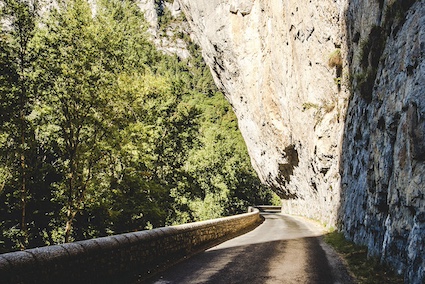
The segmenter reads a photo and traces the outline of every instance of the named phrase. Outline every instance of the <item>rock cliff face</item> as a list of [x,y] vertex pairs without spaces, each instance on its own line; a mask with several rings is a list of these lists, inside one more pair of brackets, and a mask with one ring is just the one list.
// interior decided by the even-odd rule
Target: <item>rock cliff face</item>
[[183,33],[187,34],[190,33],[187,22],[183,21],[183,20],[170,23],[165,23],[163,27],[161,27],[158,16],[162,14],[163,15],[168,12],[173,19],[181,17],[181,11],[179,3],[176,1],[172,4],[163,0],[137,0],[138,7],[143,11],[145,19],[150,24],[148,31],[151,36],[151,38],[157,49],[167,54],[176,55],[181,58],[185,59],[190,56],[190,55],[185,42],[183,39],[177,37],[176,34]]
[[342,46],[345,32],[340,22],[344,10],[332,0],[325,4],[320,0],[302,3],[298,1],[225,1],[214,0],[210,1],[179,1],[203,50],[204,58],[211,68],[217,84],[223,89],[238,117],[240,129],[248,147],[253,164],[263,181],[273,186],[280,195],[288,200],[287,205],[291,212],[303,212],[308,208],[309,216],[335,224],[339,195],[340,181],[338,159],[341,149],[340,142],[343,130],[343,120],[348,93],[335,83],[338,76],[337,68],[328,66],[329,55]]
[[240,129],[249,149],[253,164],[263,181],[273,187],[283,198],[283,210],[317,219],[332,226],[337,225],[349,237],[359,243],[368,245],[371,254],[382,255],[382,260],[395,266],[400,273],[404,273],[409,283],[422,283],[425,278],[425,196],[425,79],[425,5],[423,1],[403,0],[381,0],[371,1],[349,0],[313,0],[307,1],[283,0],[178,0],[203,51],[204,58],[211,68],[215,81],[223,90],[238,116]]
[[351,1],[347,11],[347,43],[349,53],[350,70],[353,77],[353,95],[350,101],[345,126],[341,159],[342,189],[342,201],[340,214],[340,223],[343,230],[357,242],[367,244],[371,253],[381,255],[383,260],[393,265],[400,273],[405,271],[409,283],[423,283],[425,279],[425,96],[425,4],[421,1],[402,1],[387,3],[376,2],[368,4],[364,1]]

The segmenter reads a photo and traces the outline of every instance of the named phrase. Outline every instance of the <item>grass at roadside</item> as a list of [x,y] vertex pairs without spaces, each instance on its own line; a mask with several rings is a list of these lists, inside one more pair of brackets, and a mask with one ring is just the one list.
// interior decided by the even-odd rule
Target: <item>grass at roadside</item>
[[403,279],[401,276],[397,275],[387,266],[380,264],[378,258],[372,257],[367,258],[367,248],[364,246],[360,246],[356,245],[352,242],[345,239],[342,233],[335,231],[327,234],[324,237],[325,242],[332,246],[342,257],[348,265],[348,268],[359,283],[392,283],[403,283]]

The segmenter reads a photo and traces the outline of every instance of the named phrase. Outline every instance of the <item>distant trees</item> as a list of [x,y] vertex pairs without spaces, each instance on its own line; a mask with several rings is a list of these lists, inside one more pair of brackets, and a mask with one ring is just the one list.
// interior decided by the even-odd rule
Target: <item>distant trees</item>
[[38,16],[38,1],[2,0],[0,4],[3,23],[0,38],[0,252],[99,236],[221,216],[244,211],[252,202],[265,203],[272,201],[272,193],[261,185],[251,167],[244,143],[238,131],[236,118],[222,94],[218,92],[196,46],[191,44],[192,57],[185,61],[158,53],[145,35],[146,25],[138,8],[132,1],[110,0],[98,0],[93,10],[86,0],[61,1],[42,17]]

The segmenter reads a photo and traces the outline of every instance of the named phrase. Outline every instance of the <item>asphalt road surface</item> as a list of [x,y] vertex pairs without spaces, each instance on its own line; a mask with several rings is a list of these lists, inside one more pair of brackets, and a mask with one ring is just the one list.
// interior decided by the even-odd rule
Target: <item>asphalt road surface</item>
[[263,214],[265,220],[262,224],[252,231],[223,243],[180,263],[173,267],[159,274],[148,282],[157,284],[180,283],[188,284],[209,283],[229,284],[234,283],[289,283],[352,283],[352,280],[337,255],[328,245],[324,244],[320,236],[324,234],[323,229],[312,222],[302,218],[279,214]]

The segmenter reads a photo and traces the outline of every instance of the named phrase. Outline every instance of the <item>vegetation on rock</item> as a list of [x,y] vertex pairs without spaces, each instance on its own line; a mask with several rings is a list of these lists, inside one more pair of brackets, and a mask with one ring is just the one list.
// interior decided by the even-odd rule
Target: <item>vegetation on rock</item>
[[333,247],[346,262],[350,271],[353,275],[358,283],[403,283],[403,276],[398,275],[387,266],[380,263],[380,260],[376,257],[368,257],[368,252],[367,247],[354,244],[353,242],[346,240],[343,234],[336,231],[333,231],[324,236],[324,240]]

